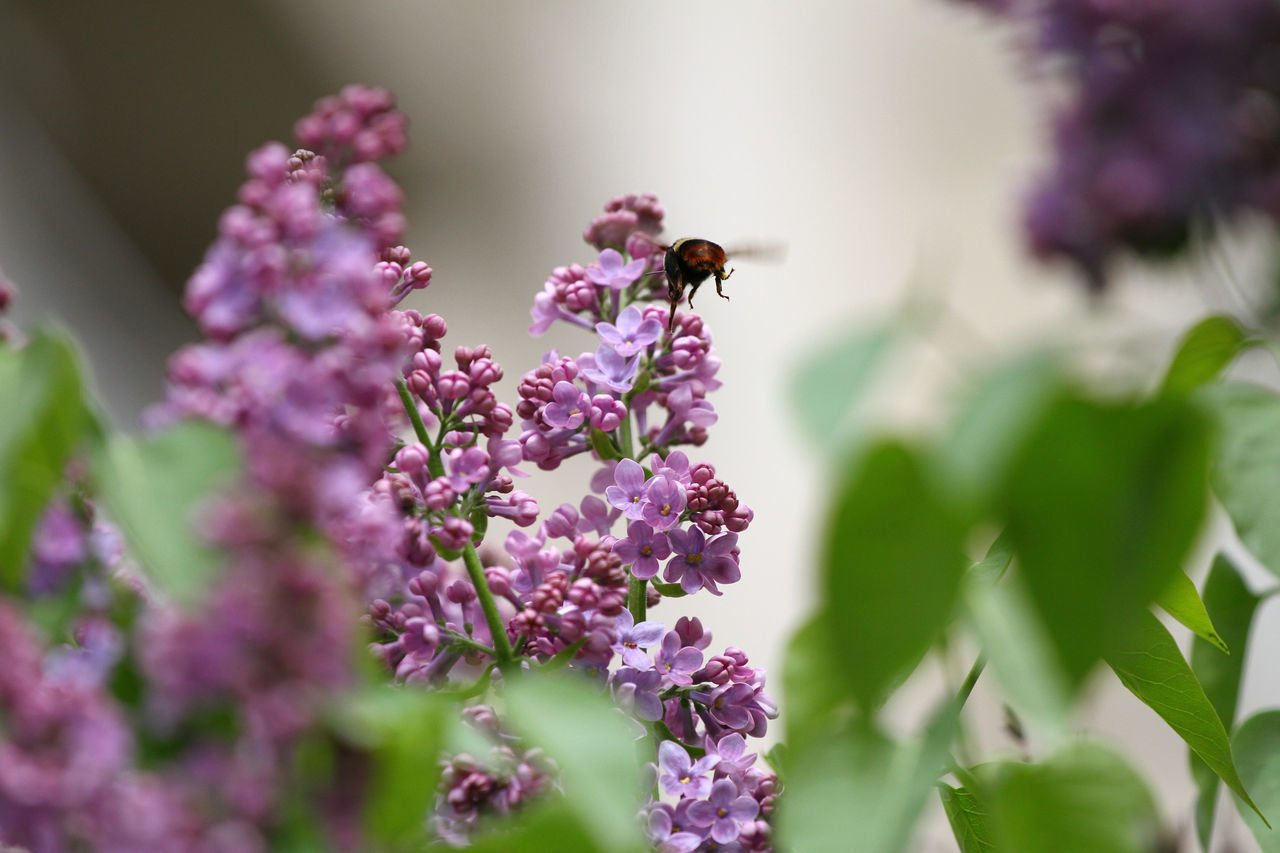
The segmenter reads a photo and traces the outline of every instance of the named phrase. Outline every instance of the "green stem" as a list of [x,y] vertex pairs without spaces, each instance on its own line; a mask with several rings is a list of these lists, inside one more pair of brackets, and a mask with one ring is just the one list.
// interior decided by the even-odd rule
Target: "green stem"
[[473,544],[468,542],[463,551],[464,560],[469,577],[476,591],[478,599],[493,641],[495,655],[499,668],[506,674],[512,671],[514,658],[511,646],[495,600],[488,586],[483,569]]
[[647,580],[634,577],[630,578],[630,585],[628,599],[628,608],[636,625],[646,620],[647,612]]
[[398,376],[395,381],[396,387],[404,408],[413,428],[416,437],[428,450],[428,469],[433,477],[439,477],[444,475],[443,465],[439,457],[438,444],[432,442],[429,436],[425,425],[417,409],[416,404],[404,378]]
[[971,667],[957,693],[957,707],[962,708],[972,692],[986,664],[986,660],[985,656],[980,654]]

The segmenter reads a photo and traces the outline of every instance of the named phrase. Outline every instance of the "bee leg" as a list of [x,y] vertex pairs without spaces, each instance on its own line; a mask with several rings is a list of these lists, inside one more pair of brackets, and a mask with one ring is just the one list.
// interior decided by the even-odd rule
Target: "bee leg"
[[717,294],[723,298],[729,300],[729,296],[723,293],[722,288],[722,284],[731,276],[734,271],[735,270],[731,268],[728,273],[722,275],[718,272],[715,274]]
[[672,334],[674,331],[675,315],[679,302],[677,300],[671,302],[668,331]]
[[693,306],[693,298],[701,282],[692,285],[689,292],[688,301],[689,306],[692,310]]

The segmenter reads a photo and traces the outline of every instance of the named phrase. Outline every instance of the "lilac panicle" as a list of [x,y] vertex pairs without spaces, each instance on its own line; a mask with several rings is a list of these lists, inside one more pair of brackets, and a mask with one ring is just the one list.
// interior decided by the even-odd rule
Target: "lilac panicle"
[[1239,220],[1251,211],[1274,221],[1280,219],[1280,161],[1274,156],[1280,133],[1280,77],[1273,58],[1280,45],[1280,6],[1269,0],[1171,0],[1159,3],[1083,3],[1076,0],[966,0],[1008,17],[1027,30],[1024,44],[1033,61],[1061,70],[1070,91],[1052,119],[1051,162],[1031,193],[1024,214],[1027,239],[1037,256],[1071,260],[1094,287],[1102,287],[1121,250],[1161,256],[1183,250],[1196,230],[1213,226],[1218,219]]

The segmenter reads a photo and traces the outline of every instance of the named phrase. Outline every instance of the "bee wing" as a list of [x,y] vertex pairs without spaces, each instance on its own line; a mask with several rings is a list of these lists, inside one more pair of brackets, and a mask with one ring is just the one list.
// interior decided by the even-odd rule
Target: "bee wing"
[[749,241],[734,244],[724,249],[727,257],[737,259],[746,259],[768,263],[781,263],[786,260],[787,246],[784,242],[776,241]]

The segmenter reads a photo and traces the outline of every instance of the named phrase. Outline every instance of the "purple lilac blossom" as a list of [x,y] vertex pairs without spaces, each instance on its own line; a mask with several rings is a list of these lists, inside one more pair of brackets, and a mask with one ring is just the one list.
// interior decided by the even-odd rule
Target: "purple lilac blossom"
[[665,534],[656,531],[648,524],[642,521],[634,521],[627,526],[627,538],[615,541],[612,551],[619,557],[623,564],[631,566],[631,573],[634,578],[648,579],[657,575],[661,562],[671,554],[669,542]]
[[661,335],[662,329],[661,321],[651,318],[644,319],[639,307],[632,305],[620,312],[616,325],[603,322],[596,324],[596,330],[601,340],[613,349],[617,355],[626,358],[633,356],[657,342]]
[[1028,242],[1038,257],[1072,261],[1093,287],[1102,287],[1123,249],[1161,257],[1184,249],[1197,229],[1257,212],[1274,221],[1280,218],[1280,163],[1275,156],[1280,108],[1280,77],[1271,58],[1280,44],[1280,6],[1268,0],[1171,0],[1162,3],[1082,2],[1075,0],[967,0],[1030,30],[1024,44],[1033,61],[1062,73],[1069,91],[1053,116],[1051,163],[1030,194],[1024,216]]
[[692,684],[691,674],[697,671],[703,665],[703,654],[698,649],[681,645],[681,637],[674,631],[669,631],[663,636],[660,649],[653,662],[653,666],[668,683],[680,686],[688,686]]
[[654,667],[653,661],[643,649],[653,646],[660,642],[666,632],[665,626],[657,622],[647,621],[636,624],[630,612],[624,611],[618,615],[615,623],[618,633],[617,639],[612,647],[613,651],[620,655],[625,665],[638,670],[648,670]]
[[678,523],[686,504],[686,490],[680,483],[668,479],[664,476],[653,476],[648,482],[642,507],[642,520],[656,530],[663,531],[669,530]]
[[716,595],[721,595],[717,583],[733,583],[740,579],[740,570],[732,555],[738,536],[730,532],[707,541],[700,528],[694,527],[687,530],[674,529],[667,534],[674,554],[664,571],[664,578],[667,582],[678,583],[685,592],[692,593],[704,588]]
[[710,827],[710,837],[719,844],[727,844],[737,839],[741,823],[755,819],[760,807],[752,797],[738,794],[738,786],[733,780],[727,778],[714,781],[708,800],[693,803],[688,814],[696,826]]
[[614,485],[605,489],[605,497],[611,505],[622,512],[625,517],[638,521],[642,515],[646,481],[642,467],[634,460],[622,459],[614,470]]
[[718,756],[704,756],[695,762],[681,745],[672,741],[663,741],[658,750],[659,785],[666,794],[697,800],[704,798],[712,791],[712,780],[706,775],[715,767],[719,760]]
[[616,291],[627,288],[639,278],[645,269],[645,259],[638,259],[626,262],[618,251],[611,248],[602,251],[597,262],[586,269],[586,279],[597,285]]
[[639,366],[639,356],[625,358],[608,345],[601,344],[594,356],[586,355],[579,358],[579,363],[583,365],[581,371],[584,378],[597,385],[609,388],[614,392],[625,393],[633,387],[633,381]]

